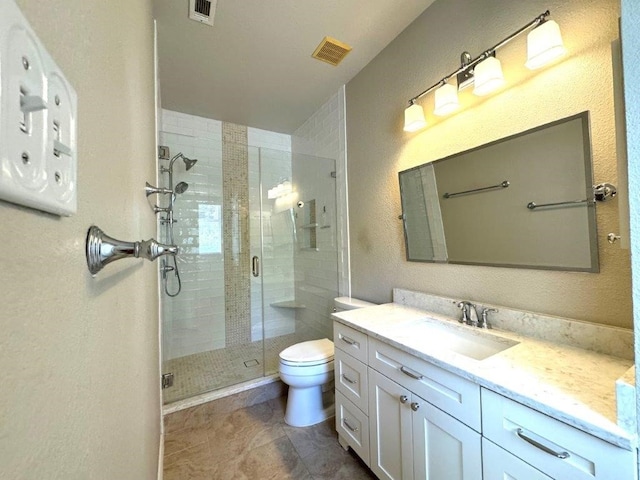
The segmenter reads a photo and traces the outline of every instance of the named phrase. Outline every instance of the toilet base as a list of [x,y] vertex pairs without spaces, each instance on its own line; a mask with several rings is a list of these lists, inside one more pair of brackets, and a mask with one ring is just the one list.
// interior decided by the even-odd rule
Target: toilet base
[[284,420],[288,425],[296,427],[304,427],[317,424],[335,415],[335,407],[334,403],[324,408],[323,402],[322,385],[303,388],[293,387],[289,386],[289,389]]

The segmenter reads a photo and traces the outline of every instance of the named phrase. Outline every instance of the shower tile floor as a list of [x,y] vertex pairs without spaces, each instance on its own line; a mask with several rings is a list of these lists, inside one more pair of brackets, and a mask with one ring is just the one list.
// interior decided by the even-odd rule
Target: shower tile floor
[[263,341],[258,341],[243,345],[204,352],[169,360],[164,363],[163,373],[174,373],[174,386],[163,390],[163,402],[167,404],[217,389],[277,373],[278,369],[279,352],[289,346],[300,342],[319,338],[318,333],[309,329],[305,329],[300,332],[267,339],[264,342],[264,360],[263,356]]

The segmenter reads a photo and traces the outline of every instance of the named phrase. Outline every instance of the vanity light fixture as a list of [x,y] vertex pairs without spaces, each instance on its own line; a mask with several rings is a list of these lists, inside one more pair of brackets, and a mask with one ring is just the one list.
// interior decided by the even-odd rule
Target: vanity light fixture
[[408,132],[414,132],[419,130],[427,126],[426,120],[425,120],[423,108],[419,105],[415,103],[415,100],[411,100],[409,107],[406,108],[404,113],[405,121],[404,126],[404,130]]
[[[505,83],[500,62],[496,57],[496,51],[523,33],[530,30],[527,39],[527,59],[525,66],[531,70],[539,68],[549,63],[565,53],[559,26],[554,20],[547,20],[551,12],[548,10],[536,17],[530,22],[478,56],[474,58],[467,52],[462,53],[460,67],[440,80],[436,83],[409,100],[409,105],[405,110],[405,121],[404,130],[408,132],[414,132],[427,126],[423,109],[416,101],[435,90],[435,104],[434,115],[443,116],[451,113],[459,107],[459,102],[457,92],[474,83],[473,93],[478,96],[486,95],[501,87]],[[455,77],[457,81],[457,87],[448,82]]]
[[501,87],[505,82],[500,61],[495,56],[491,56],[476,65],[474,69],[474,88],[473,93],[478,96],[485,96]]
[[435,90],[435,103],[434,114],[438,116],[446,116],[459,108],[459,101],[456,86],[449,83],[444,83],[442,86]]

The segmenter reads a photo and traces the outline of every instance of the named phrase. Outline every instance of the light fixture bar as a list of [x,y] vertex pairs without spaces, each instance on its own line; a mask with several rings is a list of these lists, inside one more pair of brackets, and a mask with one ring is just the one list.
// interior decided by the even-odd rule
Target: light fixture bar
[[486,50],[477,57],[462,65],[456,70],[446,76],[425,90],[409,100],[409,105],[412,105],[416,101],[446,83],[451,78],[471,69],[480,62],[491,56],[495,55],[495,51],[502,47],[523,33],[542,24],[550,14],[550,10],[548,10],[537,16],[530,22],[518,30],[502,40],[492,47]]

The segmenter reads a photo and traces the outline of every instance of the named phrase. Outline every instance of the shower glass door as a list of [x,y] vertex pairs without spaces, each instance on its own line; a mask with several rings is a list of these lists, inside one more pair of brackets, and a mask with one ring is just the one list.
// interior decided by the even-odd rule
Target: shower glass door
[[149,197],[163,207],[173,200],[173,215],[158,213],[158,230],[161,240],[168,241],[173,226],[173,240],[180,248],[175,271],[160,262],[163,373],[173,373],[174,385],[163,390],[164,403],[170,403],[215,390],[276,374],[278,370],[278,352],[299,341],[331,336],[330,312],[337,289],[336,207],[334,161],[226,142],[218,135],[193,136],[160,132],[161,145],[169,148],[168,160],[159,160],[159,187],[168,188],[169,160],[179,153],[198,162],[190,166],[180,159],[172,164],[172,182],[175,194]]
[[257,160],[257,180],[250,182],[261,190],[252,193],[251,221],[252,225],[252,257],[258,257],[261,267],[260,276],[252,278],[252,325],[257,333],[262,330],[264,345],[264,367],[266,376],[278,373],[279,352],[295,343],[333,336],[330,316],[338,289],[338,257],[337,244],[335,160],[268,149],[260,147]]

